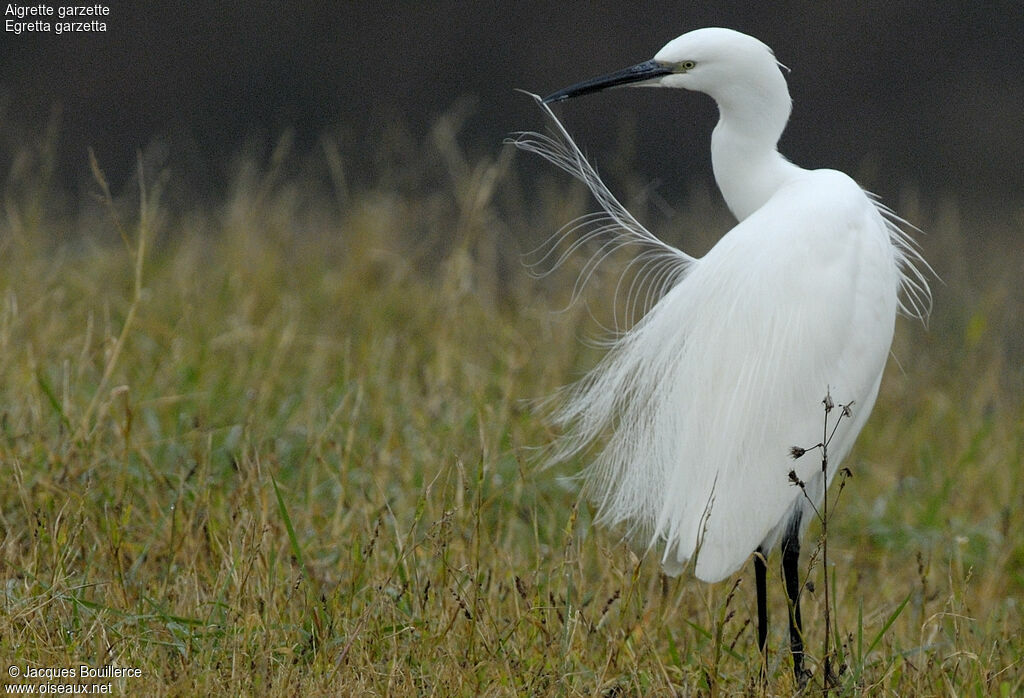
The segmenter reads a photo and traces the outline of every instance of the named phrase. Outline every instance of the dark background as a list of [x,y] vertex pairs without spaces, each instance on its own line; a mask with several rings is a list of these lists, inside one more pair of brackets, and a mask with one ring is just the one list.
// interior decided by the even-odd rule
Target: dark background
[[[246,148],[269,147],[285,130],[293,131],[298,151],[313,152],[322,133],[336,136],[356,183],[371,180],[376,143],[395,127],[420,142],[440,115],[457,105],[469,114],[459,138],[470,155],[494,153],[509,132],[543,126],[541,113],[516,87],[544,94],[578,80],[644,60],[677,35],[702,26],[727,26],[758,36],[787,64],[795,111],[780,149],[801,166],[844,168],[888,198],[909,184],[930,194],[989,202],[1010,200],[1018,210],[1024,187],[1024,10],[1018,1],[972,2],[893,1],[760,3],[712,2],[389,2],[110,2],[105,34],[3,34],[0,46],[0,154],[4,177],[20,147],[41,141],[48,123],[58,132],[58,179],[75,192],[88,177],[87,147],[92,147],[115,187],[132,175],[137,151],[158,147],[173,172],[215,189],[231,175],[226,163]],[[558,109],[587,151],[600,162],[626,151],[640,175],[659,181],[664,194],[695,181],[711,182],[707,145],[716,112],[707,97],[656,90],[623,90],[571,102]]]

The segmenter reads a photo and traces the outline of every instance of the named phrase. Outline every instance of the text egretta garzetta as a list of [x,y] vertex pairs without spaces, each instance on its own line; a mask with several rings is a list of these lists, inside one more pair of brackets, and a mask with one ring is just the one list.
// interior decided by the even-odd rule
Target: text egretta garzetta
[[[600,523],[622,524],[652,547],[660,547],[665,572],[676,575],[689,563],[699,579],[714,583],[733,573],[754,553],[760,650],[765,651],[767,632],[765,555],[781,541],[783,577],[790,602],[790,635],[796,680],[805,682],[797,564],[801,536],[875,403],[899,311],[924,320],[931,306],[926,263],[896,216],[840,171],[802,169],[779,154],[776,146],[791,113],[791,100],[785,79],[770,48],[756,39],[726,28],[694,30],[669,42],[652,60],[560,90],[541,100],[558,131],[557,135],[523,134],[514,142],[566,169],[587,184],[604,211],[563,229],[584,239],[611,234],[597,251],[597,259],[625,244],[637,243],[642,274],[656,300],[634,326],[616,338],[604,359],[567,394],[555,417],[564,434],[554,449],[554,460],[563,460],[598,442],[601,448],[584,473],[585,491],[597,505]],[[607,88],[626,85],[683,88],[708,94],[718,103],[720,117],[712,135],[711,152],[715,180],[738,223],[704,256],[696,259],[658,240],[632,217],[606,187],[546,105]],[[855,409],[830,444],[827,475],[813,459],[792,460],[790,448],[819,441],[822,430],[822,398],[828,393]]]

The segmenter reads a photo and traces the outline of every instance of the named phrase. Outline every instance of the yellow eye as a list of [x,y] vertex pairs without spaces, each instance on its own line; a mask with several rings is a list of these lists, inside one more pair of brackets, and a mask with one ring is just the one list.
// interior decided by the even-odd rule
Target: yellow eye
[[695,62],[691,60],[687,60],[679,63],[679,67],[683,72],[691,70],[695,67]]

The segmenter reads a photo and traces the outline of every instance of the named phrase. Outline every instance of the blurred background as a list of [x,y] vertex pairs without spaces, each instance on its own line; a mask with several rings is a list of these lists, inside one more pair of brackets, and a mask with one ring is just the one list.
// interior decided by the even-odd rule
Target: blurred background
[[[55,137],[55,179],[72,192],[88,185],[88,148],[93,148],[114,188],[133,175],[137,151],[202,192],[215,192],[231,178],[231,160],[241,152],[267,150],[284,133],[291,133],[298,152],[311,152],[325,133],[337,140],[353,185],[372,181],[380,160],[379,143],[403,138],[419,143],[442,113],[459,114],[459,140],[468,155],[493,156],[509,132],[542,127],[541,113],[517,88],[544,94],[576,81],[647,59],[669,39],[696,27],[729,26],[763,39],[787,67],[795,111],[781,149],[801,166],[842,168],[891,202],[908,185],[935,199],[950,196],[984,215],[1019,216],[1024,186],[1024,11],[1018,1],[954,2],[871,0],[843,3],[622,2],[325,3],[268,1],[186,3],[111,1],[103,34],[5,34],[0,45],[0,139],[4,174],[23,145]],[[665,197],[713,183],[707,147],[716,112],[706,97],[633,89],[576,101],[559,108],[570,129],[603,170],[623,166],[646,178]]]

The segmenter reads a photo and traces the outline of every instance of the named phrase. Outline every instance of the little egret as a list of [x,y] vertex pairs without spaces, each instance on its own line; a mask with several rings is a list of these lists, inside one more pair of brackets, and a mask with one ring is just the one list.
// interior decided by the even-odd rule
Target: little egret
[[[554,136],[524,132],[513,141],[519,148],[540,154],[586,183],[603,210],[574,222],[553,238],[549,252],[564,257],[588,240],[602,239],[594,258],[584,268],[584,278],[611,252],[631,243],[640,246],[634,259],[649,306],[645,315],[627,331],[616,336],[599,364],[566,393],[554,419],[564,434],[554,446],[553,461],[562,461],[598,443],[593,461],[583,473],[584,491],[596,503],[599,523],[621,524],[650,547],[661,548],[664,571],[675,576],[689,563],[699,579],[712,583],[731,575],[754,553],[759,649],[765,653],[767,633],[765,556],[781,541],[782,571],[789,602],[790,642],[796,679],[805,683],[798,569],[801,536],[875,403],[899,313],[925,320],[930,309],[929,268],[898,218],[841,171],[802,169],[780,155],[776,147],[792,110],[787,83],[769,46],[749,36],[720,27],[692,31],[669,42],[649,61],[563,89],[539,101],[556,128]],[[738,223],[699,259],[666,245],[643,227],[613,196],[547,105],[615,86],[675,87],[705,93],[717,101],[720,118],[712,134],[711,153],[715,180]],[[813,457],[794,461],[791,448],[820,442],[823,426],[822,398],[828,394],[852,408],[830,442],[827,474]],[[567,252],[558,252],[573,235]]]

